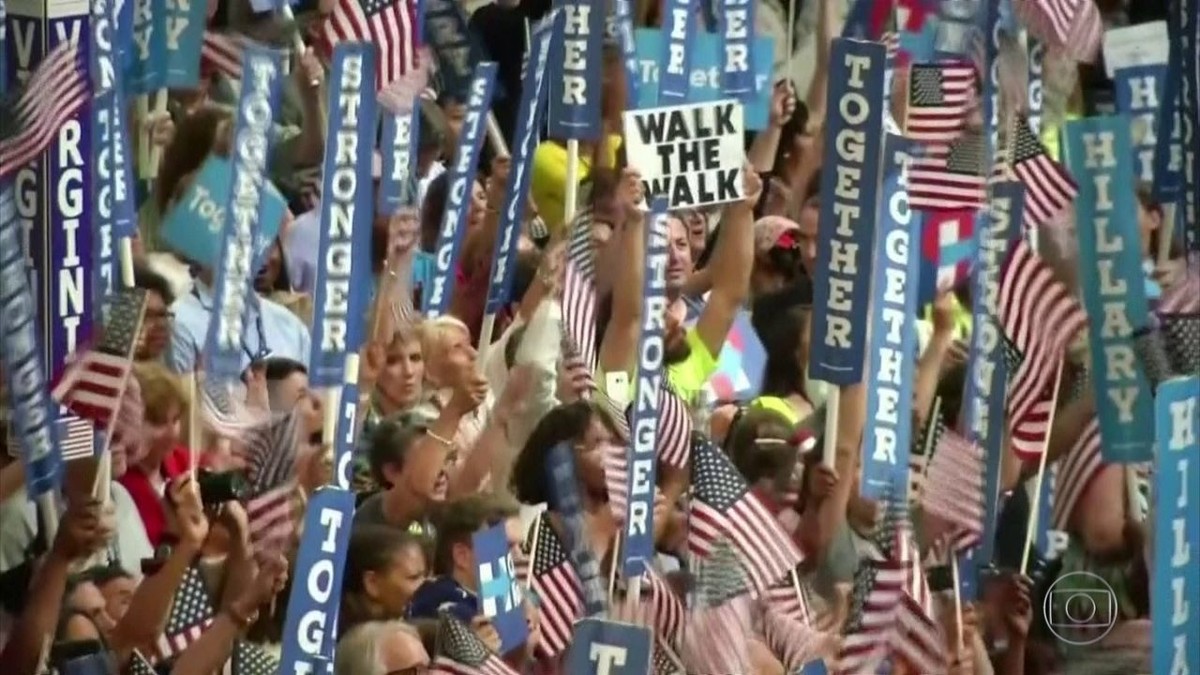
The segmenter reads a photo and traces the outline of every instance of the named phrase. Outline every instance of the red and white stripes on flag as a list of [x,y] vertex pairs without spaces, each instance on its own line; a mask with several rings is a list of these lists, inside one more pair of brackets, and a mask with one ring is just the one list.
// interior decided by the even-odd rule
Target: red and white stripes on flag
[[960,136],[966,126],[968,114],[976,98],[976,75],[973,66],[965,61],[927,64],[916,64],[912,66],[909,79],[909,101],[904,135],[914,140],[929,143],[947,143]]
[[930,673],[945,672],[946,662],[946,644],[936,617],[932,594],[918,555],[909,555],[906,562],[907,576],[904,587],[904,593],[896,611],[894,633],[891,641],[893,652],[908,661],[914,671],[920,673]]
[[95,455],[95,428],[92,423],[85,419],[73,415],[69,415],[58,420],[60,445],[63,461],[92,457]]
[[803,560],[803,556],[775,518],[749,489],[745,480],[724,454],[709,442],[695,444],[691,454],[693,491],[689,506],[688,548],[691,553],[703,559],[708,558],[719,539],[727,538],[757,593],[764,593],[777,581],[787,575]]
[[331,54],[333,47],[342,42],[364,42],[379,46],[377,90],[382,90],[416,67],[418,58],[416,40],[417,3],[413,0],[336,0],[331,12],[321,25],[320,33]]
[[567,246],[562,299],[563,327],[567,345],[565,357],[579,356],[589,372],[595,372],[598,363],[597,344],[597,303],[595,263],[592,247],[592,209],[586,208],[579,211],[572,222]]
[[1056,46],[1065,46],[1069,40],[1070,32],[1083,5],[1091,4],[1092,0],[1013,0],[1013,9],[1015,14],[1033,35],[1046,44]]
[[1075,198],[1079,189],[1068,171],[1050,157],[1040,140],[1033,132],[1025,116],[1018,116],[1015,122],[1015,136],[1013,145],[1012,174],[1025,186],[1024,221],[1026,228],[1038,227],[1054,221]]
[[[998,312],[1003,336],[1020,356],[1019,366],[1009,373],[1007,406],[1010,429],[1019,429],[1027,423],[1044,430],[1043,436],[1048,433],[1048,419],[1053,403],[1055,383],[1066,348],[1087,323],[1087,316],[1081,305],[1055,276],[1054,271],[1037,256],[1027,241],[1021,239],[1015,245],[1001,274]],[[1044,450],[1044,438],[1038,449],[1026,446],[1024,458]],[[1021,454],[1023,450],[1014,443],[1014,450]]]
[[1189,267],[1185,277],[1173,286],[1163,292],[1160,297],[1156,312],[1161,315],[1181,315],[1200,314],[1200,292],[1196,292],[1200,285],[1200,276],[1195,267]]
[[609,611],[610,620],[634,624],[650,628],[656,636],[669,646],[675,648],[681,635],[687,611],[681,599],[675,593],[668,582],[647,566],[647,572],[642,576],[641,595],[637,604],[625,601],[614,600]]
[[201,49],[201,71],[207,74],[218,73],[231,80],[240,80],[242,76],[242,66],[244,51],[247,45],[251,44],[252,40],[244,35],[206,30],[204,34]]
[[691,613],[689,617],[688,628],[683,637],[683,648],[680,653],[689,673],[735,674],[751,672],[748,644],[751,637],[750,626],[753,601],[749,594],[743,594],[714,607],[705,608]]
[[252,549],[257,554],[263,554],[289,550],[290,541],[295,529],[293,496],[295,492],[295,484],[288,483],[268,490],[246,502],[246,507],[249,529],[249,537]]
[[986,181],[984,174],[983,136],[979,133],[964,133],[953,141],[928,145],[910,161],[908,179],[909,207],[929,211],[957,210],[961,209],[976,210],[984,206]]
[[978,540],[983,534],[984,502],[984,454],[980,448],[952,430],[946,429],[941,432],[937,447],[930,459],[921,499],[923,511],[927,514],[942,519],[971,537],[955,537],[956,545]]
[[[657,420],[656,453],[659,460],[668,466],[683,469],[688,466],[691,450],[693,425],[690,411],[686,403],[672,391],[668,382],[660,390]],[[628,435],[634,411],[632,402],[627,408],[618,425],[622,434]]]
[[908,577],[908,565],[898,560],[873,561],[865,560],[860,562],[861,567],[855,577],[855,597],[852,601],[851,613],[833,672],[842,675],[874,675],[883,661],[889,656],[891,635],[897,606],[902,602]]
[[1052,529],[1063,531],[1067,531],[1072,513],[1094,478],[1098,475],[1102,467],[1100,429],[1097,417],[1092,416],[1079,434],[1067,455],[1060,460],[1054,490],[1054,500],[1052,506]]
[[[524,577],[539,599],[540,621],[542,641],[538,648],[539,656],[553,659],[558,657],[570,644],[574,623],[583,616],[584,608],[582,584],[569,558],[565,547],[554,529],[549,514],[543,512],[523,544],[522,551],[526,557]],[[519,568],[516,573],[519,580],[523,577]]]
[[824,632],[768,606],[764,609],[762,617],[762,633],[765,644],[779,658],[787,673],[797,672],[807,663],[834,653],[837,642],[836,634]]
[[378,95],[379,102],[390,112],[395,115],[408,115],[412,113],[414,106],[419,105],[419,100],[428,83],[433,59],[426,49],[421,49],[416,58],[416,66],[382,88]]
[[63,42],[47,55],[31,76],[12,110],[13,116],[7,122],[8,129],[0,129],[0,180],[37,158],[49,145],[61,127],[80,110],[90,97],[88,82],[80,68],[78,48],[72,42]]
[[1100,53],[1105,27],[1099,9],[1093,1],[1087,0],[1081,0],[1079,10],[1069,30],[1067,39],[1062,46],[1063,52],[1072,60],[1082,63],[1094,63]]

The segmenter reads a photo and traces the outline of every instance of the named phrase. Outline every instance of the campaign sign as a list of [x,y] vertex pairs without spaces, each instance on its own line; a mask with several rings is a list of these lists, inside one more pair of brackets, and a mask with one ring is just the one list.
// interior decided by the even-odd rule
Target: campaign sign
[[696,0],[667,0],[664,4],[665,14],[662,23],[666,39],[659,61],[663,66],[659,79],[659,103],[666,105],[675,105],[687,102],[689,87],[688,75],[691,71],[690,60],[690,47],[697,31]]
[[840,387],[862,381],[866,343],[866,323],[861,320],[869,301],[871,258],[876,226],[884,105],[883,78],[887,60],[884,44],[837,38],[833,41],[827,92],[829,107],[820,191],[821,206],[813,296],[812,336],[808,376]]
[[1054,523],[1053,513],[1059,464],[1055,463],[1047,466],[1038,503],[1037,525],[1035,535],[1034,546],[1043,559],[1049,561],[1058,559],[1067,549],[1070,540],[1067,532],[1051,528]]
[[473,64],[482,59],[473,43],[468,26],[468,19],[462,4],[454,0],[424,0],[421,4],[424,10],[425,34],[437,60],[439,77],[443,90],[465,98],[472,78]]
[[[688,49],[690,70],[687,103],[702,103],[727,99],[722,90],[721,74],[723,70],[723,39],[715,34],[698,31]],[[747,129],[760,130],[768,126],[774,49],[774,42],[770,37],[754,36],[750,43],[753,54],[751,61],[754,72],[756,94],[743,100],[745,125]],[[663,30],[640,28],[635,31],[637,47],[637,70],[638,88],[635,108],[651,108],[667,104],[659,98],[659,82],[662,69],[660,62],[664,40]]]
[[1003,354],[1003,333],[997,319],[999,315],[999,286],[1003,266],[1012,245],[1019,235],[1023,219],[1024,187],[1018,182],[1002,182],[993,185],[986,214],[981,214],[976,229],[978,260],[972,273],[971,284],[973,330],[967,358],[967,374],[962,407],[962,428],[967,431],[968,440],[985,451],[984,533],[979,548],[971,554],[973,565],[986,566],[992,559],[997,518],[1000,462],[1004,455],[1005,413],[1008,374]]
[[43,358],[43,344],[38,322],[37,309],[28,283],[21,229],[17,216],[13,188],[6,180],[0,183],[0,369],[3,373],[8,410],[9,437],[16,440],[22,460],[26,493],[31,500],[57,490],[61,476],[61,452],[59,443],[56,407],[49,395]]
[[546,464],[547,478],[552,499],[548,505],[560,515],[564,529],[563,540],[581,583],[586,615],[595,615],[604,611],[607,594],[598,563],[588,543],[587,533],[574,458],[574,450],[568,442],[562,442],[550,449]]
[[627,462],[627,483],[629,493],[626,500],[625,533],[623,548],[623,573],[626,579],[637,577],[654,558],[654,497],[656,481],[656,455],[660,396],[664,376],[663,363],[666,310],[668,305],[666,291],[666,270],[668,266],[670,231],[666,199],[656,196],[651,203],[645,234],[644,284],[642,294],[644,306],[638,349],[638,358],[630,430],[631,439]]
[[241,373],[243,337],[246,317],[255,296],[251,285],[255,272],[255,244],[260,224],[266,215],[264,194],[269,181],[266,177],[266,165],[271,146],[273,115],[281,91],[282,59],[278,51],[260,47],[247,47],[243,57],[243,75],[234,128],[230,162],[230,189],[220,197],[225,204],[221,251],[214,281],[214,306],[220,308],[209,325],[205,348],[205,371],[217,379],[238,379]]
[[117,286],[119,272],[115,240],[119,237],[129,237],[136,233],[135,210],[126,112],[127,106],[123,84],[124,74],[118,66],[118,53],[114,43],[116,35],[116,8],[112,0],[96,0],[91,7],[90,75],[95,96],[91,105],[92,118],[91,207],[93,246],[93,294],[97,304]]
[[639,85],[637,43],[632,15],[631,0],[614,0],[613,31],[621,46],[625,71],[627,106],[635,109],[639,100]]
[[314,298],[309,380],[314,387],[340,387],[347,355],[358,351],[362,338],[364,319],[367,312],[371,273],[363,263],[365,250],[369,247],[374,216],[372,208],[372,167],[377,108],[375,92],[377,48],[366,43],[343,42],[334,47],[329,89],[329,125],[323,162],[319,260]]
[[466,231],[467,218],[480,150],[485,136],[486,120],[489,113],[497,67],[495,62],[482,62],[477,65],[469,85],[464,119],[459,137],[459,145],[453,162],[448,168],[448,185],[446,203],[435,251],[436,263],[432,287],[424,291],[424,316],[431,318],[447,314],[450,309],[456,278],[458,256]]
[[495,314],[512,300],[511,296],[518,242],[528,200],[527,195],[533,172],[533,157],[540,140],[539,135],[541,116],[544,106],[545,76],[553,35],[561,24],[562,13],[555,10],[535,27],[531,33],[529,61],[535,67],[525,68],[514,136],[514,148],[494,247],[485,313]]
[[479,603],[484,616],[490,619],[499,634],[501,644],[499,653],[505,654],[525,643],[528,637],[528,626],[522,605],[523,597],[520,585],[517,580],[509,545],[505,522],[472,534],[472,543],[477,569]]
[[1183,118],[1180,93],[1183,68],[1182,59],[1182,47],[1179,40],[1171,39],[1169,43],[1169,58],[1163,78],[1160,100],[1156,122],[1156,145],[1154,155],[1153,184],[1154,198],[1163,204],[1176,202],[1179,198],[1182,184],[1183,148],[1182,143],[1184,122]]
[[[985,166],[991,166],[991,158],[998,148],[999,140],[1001,104],[1000,67],[999,55],[1002,32],[1001,14],[998,3],[987,3],[987,7],[983,9],[983,53],[984,73],[982,78],[982,92],[981,96],[983,120],[985,131],[984,138],[987,143]],[[969,16],[974,16],[975,9],[970,9]],[[951,3],[941,2],[942,7]],[[963,11],[963,16],[967,16],[967,12]]]
[[1151,605],[1153,628],[1153,673],[1200,673],[1200,469],[1200,377],[1172,379],[1158,386],[1155,404],[1155,419],[1159,451],[1154,490],[1154,538],[1152,583],[1155,591]]
[[1029,36],[1027,47],[1028,68],[1027,95],[1027,120],[1033,133],[1040,138],[1044,105],[1044,60],[1046,51],[1045,44]]
[[[341,391],[340,402],[340,412],[338,416],[334,447],[334,470],[333,483],[344,490],[352,490],[352,465],[357,436],[359,431],[357,421],[359,400],[357,354],[348,355]],[[354,366],[350,365],[350,360],[354,360]]]
[[693,207],[732,202],[743,197],[744,129],[741,104],[734,101],[719,101],[714,103],[694,104],[624,112],[625,140],[628,163],[641,169],[645,193],[666,198],[670,209]]
[[382,122],[382,129],[379,149],[382,159],[381,173],[379,181],[377,210],[384,215],[393,215],[402,207],[416,207],[417,185],[416,167],[419,161],[419,143],[413,142],[420,137],[420,103],[414,100],[413,110],[398,114],[392,113],[385,109],[379,111]]
[[1200,243],[1200,235],[1195,231],[1200,224],[1197,210],[1200,199],[1200,152],[1197,148],[1197,132],[1200,128],[1200,17],[1200,0],[1181,0],[1172,4],[1172,11],[1168,11],[1168,20],[1175,32],[1172,36],[1172,41],[1178,40],[1180,44],[1183,77],[1179,78],[1181,118],[1181,142],[1183,150],[1182,183],[1183,224],[1189,250],[1196,250]]
[[[232,189],[232,162],[228,159],[210,154],[197,173],[193,182],[165,216],[161,228],[161,236],[166,244],[186,261],[209,267],[216,266],[222,243],[221,235],[225,220],[226,207],[223,199]],[[262,260],[269,244],[275,239],[287,211],[287,203],[272,183],[264,182],[263,189],[259,235],[255,242],[255,260]]]
[[128,75],[128,86],[131,94],[149,94],[166,86],[169,62],[167,48],[166,21],[168,12],[167,3],[178,0],[123,0],[134,4],[132,37],[133,41],[132,57]]
[[602,59],[606,3],[600,0],[564,0],[557,5],[564,13],[561,36],[551,50],[549,80],[549,99],[547,117],[549,137],[560,140],[598,141],[601,137]]
[[651,672],[650,663],[654,640],[649,628],[594,618],[585,618],[575,624],[572,640],[566,656],[566,671],[575,675],[644,675]]
[[755,4],[749,0],[724,0],[721,9],[719,26],[723,43],[723,63],[721,79],[722,92],[727,97],[736,99],[745,103],[750,103],[755,99],[757,92],[757,82],[753,65],[753,52],[751,48],[754,35],[755,17]]
[[166,53],[165,86],[174,89],[193,89],[198,85],[200,76],[200,57],[204,33],[207,21],[208,3],[195,0],[165,0],[162,7],[166,11],[161,19],[163,39]]
[[1164,108],[1163,99],[1167,68],[1165,64],[1156,64],[1122,68],[1115,71],[1114,80],[1117,111],[1129,117],[1131,142],[1135,179],[1141,181],[1153,181],[1155,150],[1158,144],[1157,134],[1160,109]]
[[916,318],[921,232],[921,213],[909,208],[907,190],[907,165],[913,151],[910,142],[900,136],[887,134],[884,152],[884,176],[878,228],[875,245],[877,250],[871,275],[870,330],[869,355],[872,386],[867,393],[867,421],[863,436],[863,470],[860,489],[864,498],[878,500],[899,480],[903,481],[908,468],[912,431],[913,391],[916,345]]
[[310,663],[317,657],[332,658],[337,638],[337,618],[339,609],[346,552],[349,542],[354,514],[355,498],[353,493],[340,487],[321,487],[312,495],[306,507],[302,535],[291,576],[293,580],[283,631],[279,673],[308,673]]
[[1133,333],[1149,315],[1142,268],[1142,247],[1132,186],[1135,182],[1130,161],[1131,150],[1129,122],[1121,117],[1099,117],[1068,122],[1064,129],[1070,171],[1079,184],[1076,212],[1082,292],[1088,320],[1092,381],[1101,430],[1103,459],[1108,463],[1153,462],[1153,403],[1150,385],[1140,366],[1133,345]]

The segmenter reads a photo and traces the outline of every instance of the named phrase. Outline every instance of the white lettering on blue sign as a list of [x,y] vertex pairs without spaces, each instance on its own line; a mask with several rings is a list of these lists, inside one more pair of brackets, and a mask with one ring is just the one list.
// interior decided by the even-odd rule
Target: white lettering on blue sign
[[1043,67],[1045,51],[1045,45],[1040,41],[1030,38],[1028,54],[1029,67],[1028,84],[1028,106],[1029,110],[1028,119],[1031,130],[1036,134],[1040,134],[1043,108],[1044,84],[1044,71]]
[[62,256],[57,267],[57,292],[55,317],[61,325],[66,344],[54,350],[64,356],[75,351],[85,311],[86,286],[85,271],[80,255],[88,252],[79,250],[78,242],[81,219],[87,207],[84,185],[85,153],[82,147],[83,127],[78,119],[67,120],[59,132],[56,144],[51,151],[56,152],[59,171],[54,189],[54,199],[51,220],[57,223],[62,232],[63,250],[54,252]]
[[724,22],[724,71],[726,75],[751,72],[749,60],[751,35],[748,23],[749,9],[749,0],[726,0],[722,7]]
[[[1111,221],[1113,213],[1112,189],[1129,189],[1125,186],[1112,186],[1112,170],[1118,162],[1114,151],[1114,134],[1110,132],[1091,133],[1086,131],[1082,136],[1085,149],[1084,165],[1091,171],[1095,190],[1094,221],[1096,248],[1095,262],[1099,280],[1098,292],[1102,303],[1101,337],[1107,339],[1132,337],[1133,329],[1126,307],[1126,297],[1129,291],[1126,281],[1120,277],[1119,256],[1123,250],[1135,242],[1126,242],[1119,232],[1119,226]],[[1139,393],[1137,362],[1132,346],[1128,340],[1104,344],[1106,395],[1116,407],[1121,424],[1133,422],[1134,408]]]
[[590,58],[599,58],[588,54],[587,45],[590,33],[589,21],[592,8],[589,4],[580,2],[569,2],[564,5],[565,19],[563,30],[563,79],[561,91],[561,101],[563,105],[584,107],[589,105],[587,87],[587,75]]
[[688,30],[690,23],[696,19],[689,0],[673,0],[670,4],[668,39],[668,57],[665,71],[670,75],[685,76]]
[[[99,147],[96,152],[97,160],[95,169],[96,191],[96,204],[99,220],[95,225],[99,241],[92,244],[101,248],[95,259],[105,262],[98,271],[103,285],[102,294],[106,295],[114,290],[114,278],[112,240],[113,236],[112,225],[114,207],[115,189],[120,178],[119,173],[114,170],[114,154],[119,151],[112,141],[114,130],[114,122],[111,107],[102,107],[96,111],[95,120],[99,127]],[[112,97],[104,99],[97,99],[96,106],[103,100],[111,101]]]
[[[836,218],[835,229],[830,241],[831,253],[828,272],[829,293],[826,311],[827,320],[825,334],[820,337],[825,344],[836,349],[846,349],[850,347],[851,326],[854,321],[852,302],[855,280],[860,274],[856,260],[859,244],[853,240],[861,214],[859,199],[860,184],[863,180],[864,143],[867,132],[862,127],[871,114],[871,98],[865,91],[864,71],[871,66],[870,59],[847,53],[845,60],[850,75],[846,91],[834,105],[845,125],[832,141],[840,161],[834,168],[837,176],[832,209]],[[877,177],[871,176],[865,179],[873,182]]]
[[615,667],[623,667],[627,659],[627,651],[624,647],[596,642],[590,645],[588,657],[590,661],[596,664],[595,675],[613,675]]
[[1127,81],[1129,93],[1129,113],[1131,120],[1131,135],[1135,159],[1135,173],[1139,180],[1150,181],[1153,177],[1153,161],[1157,141],[1156,122],[1160,105],[1157,78],[1150,74],[1130,77]]
[[153,19],[154,7],[152,0],[134,0],[134,22],[133,39],[138,51],[138,60],[145,62],[151,58],[150,49],[154,33],[155,23]]
[[320,513],[319,522],[325,529],[325,536],[320,549],[326,556],[318,560],[308,569],[303,581],[307,594],[317,607],[303,614],[299,622],[298,639],[302,652],[309,654],[319,654],[326,639],[326,634],[329,629],[330,615],[323,609],[335,593],[340,593],[340,589],[334,589],[335,569],[333,556],[337,554],[336,543],[339,529],[343,526],[343,514],[336,509],[324,508]]
[[[1195,387],[1197,379],[1174,380],[1159,388],[1158,432],[1161,451],[1158,471],[1164,474],[1156,478],[1156,505],[1160,512],[1156,514],[1155,579],[1166,591],[1162,593],[1164,601],[1155,613],[1154,659],[1156,672],[1168,672],[1174,675],[1190,673],[1197,663],[1194,603],[1200,596],[1200,589],[1196,588],[1198,563],[1194,559],[1196,523],[1200,510],[1194,502],[1195,460],[1198,455],[1197,420],[1200,413]],[[1169,662],[1169,670],[1163,668]]]
[[93,62],[94,69],[91,75],[97,95],[114,87],[115,75],[113,40],[114,24],[109,0],[93,0],[91,13],[93,40],[93,49],[96,56]]
[[166,0],[167,13],[165,17],[165,30],[166,46],[168,50],[177,51],[181,48],[179,39],[189,26],[189,13],[191,0]]
[[[992,195],[986,229],[980,236],[980,265],[978,269],[976,292],[980,292],[983,312],[976,316],[993,317],[999,316],[999,283],[1002,261],[1009,247],[1014,205],[1010,198]],[[972,428],[975,442],[983,444],[989,436],[992,421],[989,417],[988,397],[993,390],[1001,339],[997,323],[993,320],[985,320],[977,325],[974,338],[972,368],[974,421]]]
[[[987,127],[990,137],[990,147],[994,153],[997,148],[999,140],[1000,118],[1000,62],[1001,28],[1000,21],[996,20],[991,24],[985,47],[985,55],[987,59],[987,109],[990,119]],[[988,16],[998,15],[996,11],[991,11]]]

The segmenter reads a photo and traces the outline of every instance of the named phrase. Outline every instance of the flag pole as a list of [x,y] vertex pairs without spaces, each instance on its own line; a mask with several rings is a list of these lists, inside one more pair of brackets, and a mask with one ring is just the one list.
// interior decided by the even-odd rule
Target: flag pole
[[960,573],[957,553],[952,549],[949,556],[951,568],[955,617],[956,641],[957,653],[960,655],[965,651],[961,588]]
[[[1048,433],[1039,458],[1038,470],[1034,483],[1026,534],[1019,572],[1023,575],[1027,574],[1029,558],[1038,527],[1040,503],[1048,456],[1049,433]],[[1052,429],[1054,420],[1063,371],[1063,361],[1060,360],[1055,377],[1051,400],[1051,406],[1046,425],[1046,429]]]

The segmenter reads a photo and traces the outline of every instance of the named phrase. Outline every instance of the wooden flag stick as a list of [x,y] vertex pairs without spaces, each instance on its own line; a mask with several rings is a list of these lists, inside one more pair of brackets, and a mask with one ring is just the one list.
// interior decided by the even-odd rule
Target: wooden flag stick
[[954,551],[950,549],[949,554],[951,568],[954,604],[955,615],[956,643],[958,654],[962,654],[964,650],[963,607],[961,592],[960,569],[959,571],[958,557]]

